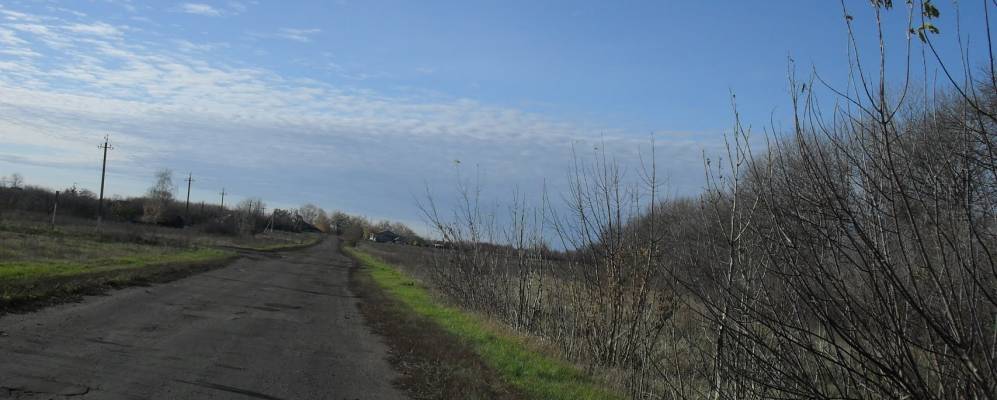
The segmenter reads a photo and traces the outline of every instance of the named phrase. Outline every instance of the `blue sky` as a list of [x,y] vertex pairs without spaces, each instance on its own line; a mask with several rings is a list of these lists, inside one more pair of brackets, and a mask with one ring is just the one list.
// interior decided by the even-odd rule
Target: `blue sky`
[[[703,184],[702,155],[719,152],[723,132],[731,126],[730,93],[735,92],[745,121],[760,129],[771,120],[788,124],[787,58],[792,56],[803,75],[816,68],[830,82],[843,86],[847,75],[846,38],[840,3],[836,1],[406,1],[153,1],[97,0],[65,2],[13,0],[0,5],[0,175],[19,171],[28,182],[58,189],[74,184],[96,189],[99,177],[98,139],[108,133],[116,149],[110,155],[108,193],[141,195],[159,167],[195,173],[194,200],[216,201],[222,186],[236,199],[258,195],[274,206],[290,207],[308,202],[357,214],[416,223],[420,219],[412,195],[452,186],[456,159],[465,169],[477,165],[488,191],[503,197],[514,185],[534,199],[544,183],[556,190],[565,178],[572,145],[585,149],[602,143],[622,160],[634,160],[654,133],[661,172],[669,178],[669,193],[696,194]],[[985,51],[981,7],[975,3],[962,5],[961,16],[975,63]],[[860,51],[871,55],[873,26],[867,1],[846,1],[862,39]],[[956,55],[952,4],[942,1],[942,52]],[[893,43],[903,44],[903,8],[892,13],[886,25]],[[889,67],[899,73],[899,61]]]

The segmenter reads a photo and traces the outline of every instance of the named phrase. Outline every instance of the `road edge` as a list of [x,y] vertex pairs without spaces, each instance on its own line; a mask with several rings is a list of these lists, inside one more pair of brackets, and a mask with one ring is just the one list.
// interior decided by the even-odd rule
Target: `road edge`
[[507,383],[477,355],[467,343],[446,331],[433,321],[414,312],[406,305],[394,298],[376,283],[363,263],[343,248],[343,244],[340,240],[336,249],[352,261],[349,277],[349,288],[358,300],[358,306],[367,326],[384,339],[389,348],[389,364],[402,375],[394,384],[415,399],[493,399],[514,400],[527,398]]

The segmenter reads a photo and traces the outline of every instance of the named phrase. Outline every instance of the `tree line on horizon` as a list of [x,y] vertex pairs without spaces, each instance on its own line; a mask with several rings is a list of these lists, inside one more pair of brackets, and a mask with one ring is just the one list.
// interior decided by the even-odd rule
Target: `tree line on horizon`
[[[104,200],[104,217],[105,221],[156,225],[176,228],[193,227],[207,233],[233,235],[248,235],[260,233],[268,228],[287,232],[317,231],[345,236],[350,240],[361,240],[371,233],[386,230],[391,230],[412,239],[423,240],[411,229],[403,223],[387,221],[372,222],[367,218],[348,214],[341,211],[327,211],[313,204],[305,204],[295,209],[273,209],[267,212],[265,202],[259,197],[246,198],[230,206],[200,202],[193,203],[186,209],[184,200],[176,198],[177,186],[174,182],[172,170],[162,168],[154,175],[154,182],[142,196],[126,197],[116,195]],[[57,216],[87,220],[94,219],[97,214],[98,198],[93,191],[75,185],[57,192],[53,190],[25,183],[24,177],[17,173],[0,177],[0,215],[15,213],[52,214],[58,201]]]

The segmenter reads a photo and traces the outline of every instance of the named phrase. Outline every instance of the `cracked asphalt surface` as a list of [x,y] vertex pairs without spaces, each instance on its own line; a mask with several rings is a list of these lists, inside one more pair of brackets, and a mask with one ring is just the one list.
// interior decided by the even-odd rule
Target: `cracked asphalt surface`
[[398,376],[386,360],[387,346],[365,326],[347,282],[352,261],[337,251],[335,237],[315,246],[288,253],[250,254],[226,267],[160,285],[119,290],[107,296],[89,297],[82,302],[51,307],[38,312],[0,317],[0,398],[36,399],[402,399],[406,397],[390,384]]

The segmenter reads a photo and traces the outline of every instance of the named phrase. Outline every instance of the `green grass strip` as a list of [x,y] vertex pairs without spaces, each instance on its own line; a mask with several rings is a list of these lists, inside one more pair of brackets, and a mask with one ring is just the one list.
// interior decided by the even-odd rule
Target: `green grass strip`
[[407,306],[414,312],[437,323],[456,336],[470,343],[475,352],[492,368],[499,372],[503,379],[533,399],[618,399],[622,398],[597,384],[572,365],[529,350],[521,340],[489,327],[481,317],[434,301],[427,290],[395,268],[375,257],[353,248],[343,248],[368,268],[374,281],[388,293]]
[[95,260],[79,261],[60,260],[46,261],[26,261],[0,262],[0,284],[28,280],[71,276],[97,272],[134,269],[158,265],[201,262],[216,260],[232,256],[232,252],[207,248],[203,249],[189,250],[166,254],[136,254],[128,256],[104,258]]

